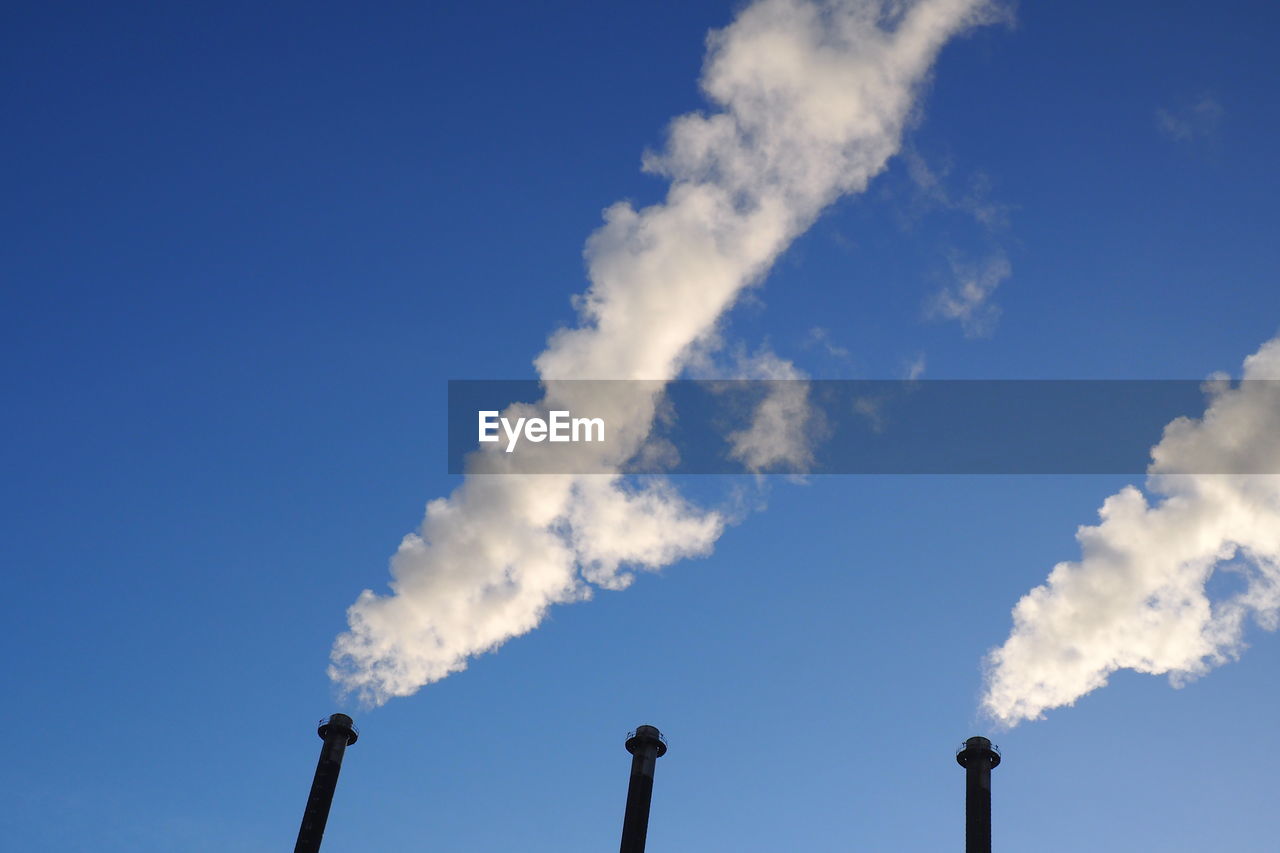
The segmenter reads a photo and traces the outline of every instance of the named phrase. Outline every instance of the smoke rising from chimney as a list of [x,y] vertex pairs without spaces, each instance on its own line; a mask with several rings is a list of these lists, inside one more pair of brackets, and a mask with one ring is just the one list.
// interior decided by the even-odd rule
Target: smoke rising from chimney
[[[1232,383],[1218,376],[1205,385],[1210,402],[1201,419],[1179,418],[1166,426],[1162,440],[1153,448],[1146,490],[1158,499],[1151,501],[1132,485],[1103,502],[1099,525],[1080,527],[1081,560],[1057,564],[1045,583],[1024,596],[1013,610],[1014,627],[1006,643],[989,654],[984,710],[1007,725],[1041,717],[1046,710],[1065,705],[1106,684],[1110,674],[1121,669],[1168,676],[1176,687],[1239,655],[1244,648],[1243,634],[1250,617],[1268,631],[1280,625],[1280,476],[1250,471],[1275,471],[1280,460],[1280,381]],[[1280,338],[1275,338],[1244,361],[1245,380],[1280,380]],[[1215,572],[1235,573],[1240,590],[1212,601],[1206,587]],[[1180,470],[1232,472],[1209,475],[1170,474]]]
[[[665,151],[646,155],[643,168],[671,180],[665,201],[639,210],[622,201],[604,211],[604,223],[587,241],[585,256],[591,284],[579,301],[579,326],[554,333],[534,364],[555,407],[576,411],[559,379],[669,379],[679,375],[691,353],[713,336],[717,322],[745,288],[761,279],[782,251],[841,195],[862,191],[899,148],[902,132],[938,51],[952,36],[990,16],[985,0],[760,0],[744,9],[730,26],[710,34],[701,85],[716,112],[683,115],[672,122]],[[430,502],[420,530],[405,537],[391,563],[391,595],[364,591],[348,611],[349,630],[336,638],[330,677],[368,703],[379,704],[465,668],[468,660],[536,627],[550,605],[589,598],[595,587],[623,588],[633,569],[655,569],[680,559],[709,553],[725,524],[724,516],[692,507],[661,480],[639,488],[621,479],[619,451],[638,451],[653,421],[661,382],[653,392],[592,405],[593,413],[634,427],[599,464],[598,476],[474,476],[503,471],[501,453],[474,453],[468,477],[450,496]]]

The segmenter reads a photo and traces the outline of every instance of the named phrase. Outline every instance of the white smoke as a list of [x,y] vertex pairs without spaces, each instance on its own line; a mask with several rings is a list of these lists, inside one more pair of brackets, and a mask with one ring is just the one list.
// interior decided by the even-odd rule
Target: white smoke
[[[984,710],[1008,725],[1042,716],[1045,710],[1064,705],[1107,683],[1110,674],[1121,669],[1168,675],[1176,687],[1239,655],[1244,648],[1243,633],[1250,617],[1268,631],[1280,623],[1280,475],[1280,387],[1280,382],[1245,382],[1235,386],[1221,377],[1207,384],[1209,404],[1203,418],[1173,420],[1153,450],[1146,491],[1159,498],[1151,502],[1133,485],[1107,499],[1100,510],[1101,524],[1079,528],[1082,560],[1057,564],[1045,582],[1021,599],[1013,610],[1014,628],[1005,644],[990,654]],[[1244,361],[1245,380],[1280,380],[1280,341],[1277,337]],[[1241,590],[1213,601],[1205,588],[1214,572],[1232,572]]]
[[741,461],[747,470],[759,474],[775,467],[794,472],[807,472],[813,464],[812,440],[815,436],[815,421],[820,420],[820,413],[810,405],[810,385],[802,372],[792,363],[766,349],[750,359],[738,375],[765,380],[766,393],[755,405],[748,425],[727,435],[730,446],[729,457]]
[[[712,334],[719,319],[747,286],[759,280],[786,246],[841,194],[862,191],[897,150],[920,88],[942,44],[989,13],[985,0],[760,0],[744,9],[730,26],[710,34],[701,87],[718,112],[688,114],[673,121],[665,152],[646,156],[645,169],[671,179],[666,201],[637,211],[625,201],[609,207],[585,250],[591,285],[579,301],[580,325],[555,333],[534,363],[551,396],[574,393],[552,380],[591,378],[665,380],[679,375],[692,348]],[[336,639],[329,676],[372,704],[412,692],[466,666],[469,659],[537,626],[551,604],[588,598],[594,587],[621,588],[629,582],[628,568],[653,569],[679,559],[709,552],[725,523],[720,514],[695,510],[661,481],[638,489],[618,476],[624,453],[640,449],[655,413],[656,395],[638,394],[615,402],[634,433],[613,442],[596,475],[490,475],[505,465],[497,453],[476,453],[467,478],[450,497],[430,502],[420,532],[406,536],[391,563],[391,596],[364,591],[348,611],[349,630]]]
[[967,263],[954,256],[950,261],[954,283],[935,294],[930,307],[930,316],[959,321],[967,337],[974,338],[986,337],[991,334],[1000,315],[1000,309],[990,302],[993,293],[1012,273],[1011,266],[1003,251],[998,251],[978,264]]

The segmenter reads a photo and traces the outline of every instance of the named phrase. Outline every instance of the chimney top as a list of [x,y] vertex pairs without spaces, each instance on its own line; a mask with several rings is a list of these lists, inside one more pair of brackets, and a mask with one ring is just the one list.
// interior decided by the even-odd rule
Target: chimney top
[[956,762],[963,767],[968,767],[969,760],[975,757],[989,762],[991,768],[998,766],[1001,761],[1001,755],[998,747],[985,737],[973,736],[966,740],[956,753]]
[[657,749],[656,756],[661,757],[667,750],[667,743],[666,739],[657,728],[651,725],[641,725],[635,730],[629,733],[625,745],[628,752],[634,755],[643,744],[656,744]]
[[320,720],[317,729],[317,734],[321,739],[325,739],[331,729],[338,731],[346,730],[347,736],[347,745],[353,745],[358,739],[359,733],[351,717],[340,713],[336,713],[327,718]]

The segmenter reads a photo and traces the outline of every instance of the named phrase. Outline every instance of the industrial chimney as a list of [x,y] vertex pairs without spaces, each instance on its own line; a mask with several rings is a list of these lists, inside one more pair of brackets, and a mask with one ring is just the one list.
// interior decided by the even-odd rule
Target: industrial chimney
[[295,853],[315,853],[319,851],[346,747],[357,742],[358,732],[350,716],[338,713],[320,721],[317,732],[323,743],[309,796],[295,847]]
[[633,757],[621,842],[620,853],[644,853],[646,841],[656,759],[667,752],[666,739],[655,726],[642,725],[628,735],[624,746]]
[[965,741],[957,752],[956,761],[966,769],[966,853],[991,853],[991,770],[1000,764],[1001,756],[997,747],[986,737],[974,736]]

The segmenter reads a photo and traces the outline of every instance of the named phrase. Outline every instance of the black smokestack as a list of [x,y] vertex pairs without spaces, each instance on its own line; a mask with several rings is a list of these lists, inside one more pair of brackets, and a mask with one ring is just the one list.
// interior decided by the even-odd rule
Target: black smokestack
[[667,752],[666,740],[655,726],[642,725],[629,735],[625,743],[626,749],[633,757],[621,842],[620,853],[642,853],[645,849],[656,759]]
[[343,714],[334,714],[319,723],[317,732],[323,743],[295,848],[295,853],[315,853],[319,851],[346,747],[357,742],[358,732],[351,717]]
[[966,769],[966,853],[991,853],[991,770],[1000,764],[1001,758],[998,748],[985,737],[976,736],[968,739],[957,752],[956,761]]

